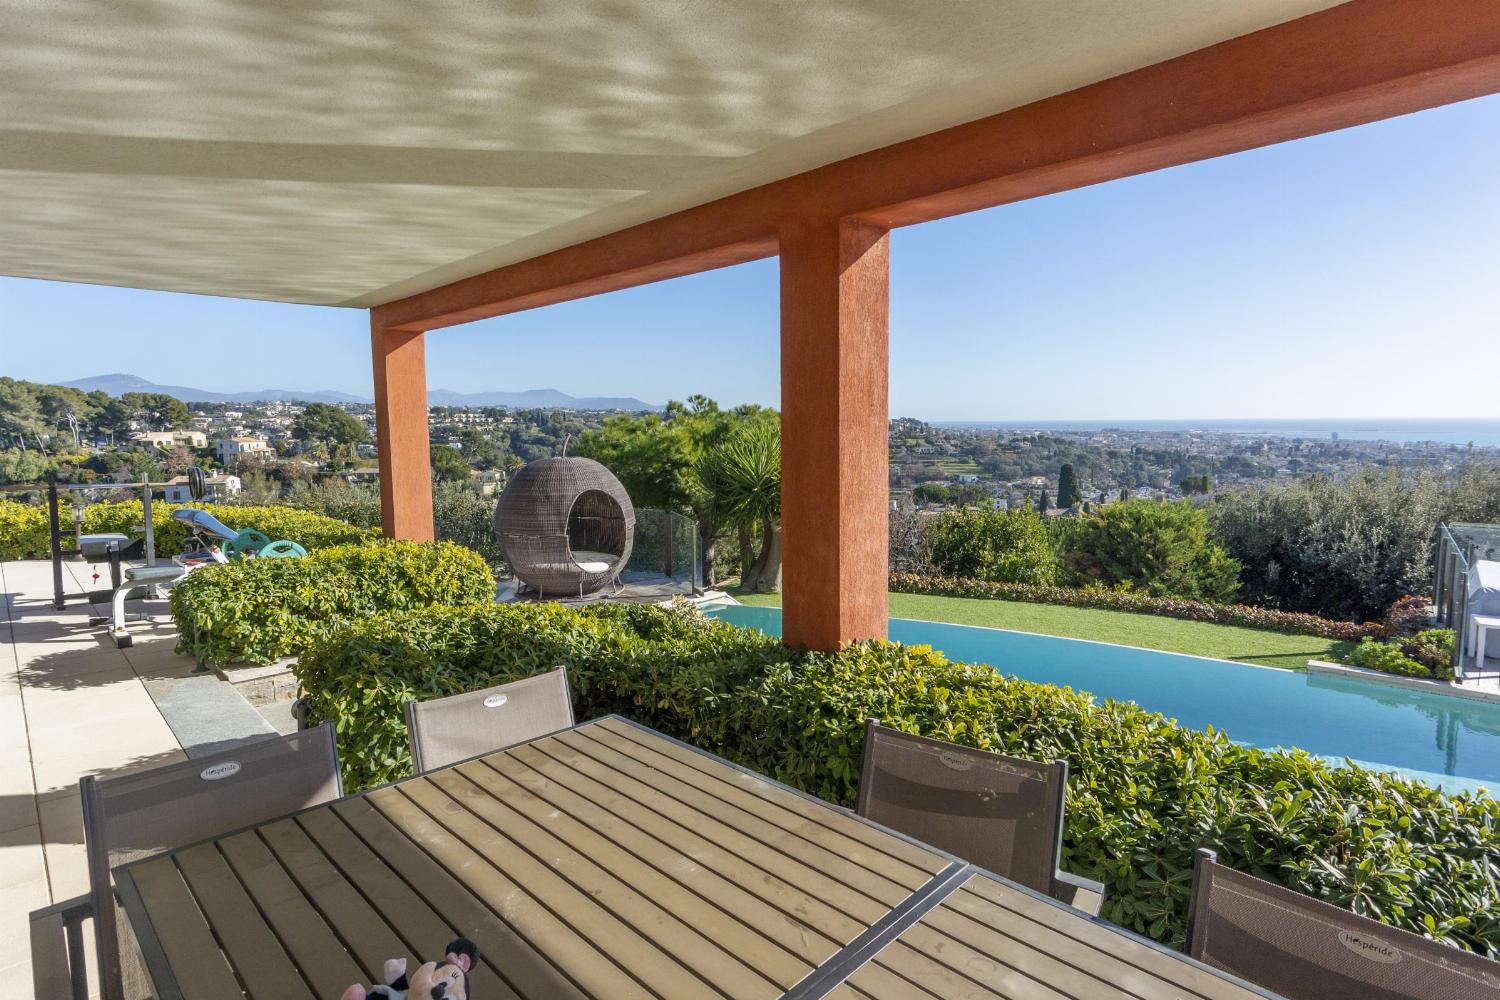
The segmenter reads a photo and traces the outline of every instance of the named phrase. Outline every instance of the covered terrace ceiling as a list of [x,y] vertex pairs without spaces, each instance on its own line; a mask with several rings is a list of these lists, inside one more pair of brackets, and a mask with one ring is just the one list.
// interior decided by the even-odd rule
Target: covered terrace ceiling
[[375,306],[882,146],[1015,107],[1335,5],[1327,0],[623,0],[579,2],[160,0],[105,4],[86,0],[0,0],[0,274],[328,305]]

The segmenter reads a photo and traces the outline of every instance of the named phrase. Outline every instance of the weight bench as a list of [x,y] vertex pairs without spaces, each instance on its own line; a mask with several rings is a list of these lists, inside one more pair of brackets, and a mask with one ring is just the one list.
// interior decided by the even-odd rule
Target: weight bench
[[118,648],[129,648],[134,642],[126,629],[125,601],[133,594],[159,586],[171,586],[188,575],[190,568],[173,563],[166,563],[155,566],[126,567],[123,572],[124,580],[113,592],[109,633]]

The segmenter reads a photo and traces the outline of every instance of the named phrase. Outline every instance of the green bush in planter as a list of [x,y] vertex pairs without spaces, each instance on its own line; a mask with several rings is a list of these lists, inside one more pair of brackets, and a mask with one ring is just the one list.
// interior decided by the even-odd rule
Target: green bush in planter
[[1270,752],[1234,745],[1223,733],[1190,730],[1129,703],[1095,702],[1089,695],[1003,676],[986,667],[952,663],[928,648],[866,642],[831,654],[789,650],[773,637],[659,608],[604,606],[578,611],[535,605],[442,609],[375,616],[343,627],[302,658],[298,670],[313,718],[335,720],[350,789],[405,776],[408,766],[402,702],[478,688],[568,664],[579,718],[618,712],[838,803],[855,801],[863,720],[872,715],[902,729],[1037,759],[1067,758],[1071,765],[1064,866],[1110,885],[1107,918],[1167,942],[1182,943],[1194,847],[1212,845],[1226,863],[1384,921],[1493,955],[1500,952],[1500,801],[1447,795],[1427,786],[1356,768],[1335,768],[1303,752]]
[[1453,661],[1456,633],[1451,629],[1426,629],[1412,634],[1395,638],[1383,644],[1366,637],[1349,655],[1349,661],[1358,666],[1393,674],[1447,680],[1453,677]]
[[493,604],[496,586],[492,572],[480,555],[456,544],[381,540],[315,550],[305,557],[251,559],[200,568],[171,590],[171,607],[180,633],[179,649],[214,663],[269,663],[283,656],[300,655],[318,638],[349,620],[380,612],[444,605]]

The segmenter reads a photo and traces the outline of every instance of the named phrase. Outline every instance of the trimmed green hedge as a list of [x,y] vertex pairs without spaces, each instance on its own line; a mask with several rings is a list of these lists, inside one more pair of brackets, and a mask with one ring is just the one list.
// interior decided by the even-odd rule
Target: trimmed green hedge
[[[378,531],[354,526],[326,516],[290,507],[202,503],[174,504],[154,502],[152,509],[157,556],[169,557],[180,552],[189,535],[186,525],[171,518],[171,512],[185,505],[205,510],[232,529],[256,528],[274,540],[289,539],[311,550],[352,543],[378,537]],[[0,560],[51,558],[46,507],[0,499]],[[143,522],[142,504],[139,499],[115,504],[90,504],[85,510],[84,529],[85,533],[126,532]],[[72,514],[65,503],[60,511],[64,533],[72,535]]]
[[349,620],[379,612],[443,605],[485,604],[494,602],[496,586],[493,573],[480,555],[457,544],[380,540],[315,550],[305,557],[251,559],[200,568],[171,590],[170,603],[180,633],[178,649],[217,664],[237,662],[269,663],[283,656],[301,655],[311,643]]
[[1106,589],[1101,587],[1072,587],[1009,583],[898,572],[890,575],[889,588],[892,592],[924,595],[1010,601],[1111,610],[1351,641],[1386,634],[1382,624],[1336,621],[1305,613],[1287,612],[1244,605],[1224,604],[1170,597],[1157,597],[1142,592]]
[[45,506],[38,506],[0,498],[0,561],[50,558],[48,525]]
[[551,604],[444,609],[375,616],[345,627],[302,657],[298,669],[313,720],[334,719],[350,789],[402,777],[409,767],[401,710],[404,700],[463,692],[568,664],[579,718],[620,713],[846,806],[855,801],[863,720],[873,715],[898,728],[1036,759],[1067,758],[1071,765],[1064,866],[1109,884],[1108,919],[1179,946],[1183,937],[1194,847],[1212,845],[1230,865],[1388,922],[1490,954],[1500,953],[1500,801],[1450,796],[1424,785],[1356,768],[1335,768],[1301,751],[1271,752],[1235,745],[1222,733],[1190,730],[1129,703],[1097,702],[1085,694],[1005,677],[986,667],[952,663],[928,648],[871,642],[830,654],[790,650],[773,638],[686,612],[609,604],[575,612]]

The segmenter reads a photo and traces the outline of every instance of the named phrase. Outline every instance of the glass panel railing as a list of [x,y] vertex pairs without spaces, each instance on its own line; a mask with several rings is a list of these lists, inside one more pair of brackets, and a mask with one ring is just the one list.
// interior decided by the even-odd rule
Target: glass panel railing
[[677,511],[648,508],[637,510],[632,554],[622,575],[622,582],[636,586],[655,584],[686,595],[696,594],[702,591],[702,562],[696,521]]

